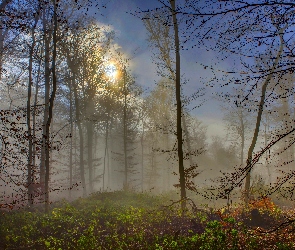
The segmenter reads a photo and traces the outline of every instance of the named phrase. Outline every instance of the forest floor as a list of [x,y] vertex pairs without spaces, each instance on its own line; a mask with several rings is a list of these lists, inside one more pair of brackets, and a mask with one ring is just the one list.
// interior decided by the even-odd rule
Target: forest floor
[[223,209],[189,209],[185,214],[181,214],[179,203],[173,203],[169,197],[118,191],[106,193],[96,193],[86,198],[80,198],[70,203],[63,200],[51,206],[50,213],[46,214],[37,210],[1,211],[0,224],[0,249],[52,249],[56,250],[73,249],[85,250],[112,249],[201,249],[207,250],[232,249],[295,249],[295,238],[294,209],[283,210],[277,206],[268,198],[253,201],[247,209],[238,204],[229,210]]

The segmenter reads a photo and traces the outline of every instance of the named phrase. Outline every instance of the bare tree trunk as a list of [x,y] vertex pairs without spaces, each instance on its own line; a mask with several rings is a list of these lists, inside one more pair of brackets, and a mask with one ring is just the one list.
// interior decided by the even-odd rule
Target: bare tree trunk
[[28,193],[28,201],[30,205],[33,205],[34,201],[33,193],[34,191],[32,184],[34,180],[33,165],[32,166],[33,158],[33,140],[31,122],[31,98],[32,92],[33,78],[32,74],[33,68],[33,56],[35,45],[35,28],[37,24],[39,17],[40,16],[36,16],[34,26],[31,31],[32,33],[32,43],[30,48],[29,59],[29,77],[28,86],[27,107],[27,125],[28,147],[28,167],[27,165],[28,173],[27,179]]
[[[87,194],[85,177],[84,160],[84,142],[82,126],[81,122],[79,105],[79,101],[78,97],[76,84],[74,84],[74,89],[73,87],[75,102],[76,109],[75,107],[76,113],[76,119],[79,133],[80,143],[80,170],[81,180],[83,188],[83,195],[85,198]],[[75,72],[73,72],[73,79],[74,83],[76,79],[75,75]]]
[[[4,42],[6,35],[7,37],[8,31],[8,27],[3,27],[2,25],[2,21],[0,18],[0,81],[2,78],[2,70],[3,64],[4,46]],[[13,1],[11,0],[3,0],[1,4],[0,5],[0,13],[2,13],[5,9],[7,5],[11,2]]]
[[128,171],[127,152],[127,114],[127,100],[126,81],[126,69],[124,65],[124,101],[123,120],[123,132],[124,156],[124,170],[125,178],[124,182],[123,187],[124,190],[128,190]]
[[31,119],[31,90],[33,82],[32,79],[32,70],[33,50],[34,39],[33,37],[33,42],[31,46],[30,52],[29,67],[29,78],[28,87],[27,108],[27,126],[28,146],[28,168],[27,166],[28,172],[27,180],[28,194],[28,201],[30,205],[32,205],[34,200],[33,199],[33,189],[31,184],[33,183],[32,162],[32,148],[33,144],[32,140],[33,140],[32,136]]
[[45,185],[46,179],[46,166],[46,150],[48,147],[48,145],[46,145],[47,141],[47,128],[49,113],[49,104],[50,82],[50,67],[49,63],[50,59],[50,44],[51,36],[49,32],[48,32],[46,16],[45,10],[44,9],[43,16],[43,21],[44,43],[44,48],[45,46],[44,55],[44,60],[45,74],[44,78],[45,86],[45,106],[44,111],[43,130],[41,155],[40,164],[40,181],[41,189],[45,203],[46,203],[46,187],[45,189],[46,183]]
[[[41,56],[39,60],[37,79],[36,77],[36,86],[34,100],[34,105],[32,119],[33,127],[32,138],[33,136],[32,154],[33,176],[35,182],[36,178],[34,173],[36,172],[36,158],[37,154],[36,149],[37,142],[36,137],[36,119],[37,105],[38,97],[39,85],[41,70],[41,60],[42,62]],[[37,195],[39,196],[40,194],[38,193]],[[41,53],[42,55],[42,52]],[[36,194],[35,195],[36,197]]]
[[245,191],[244,189],[245,195],[245,204],[247,205],[249,201],[250,195],[250,186],[251,168],[252,156],[258,137],[261,120],[262,115],[265,101],[265,97],[267,89],[267,87],[271,79],[280,59],[283,49],[284,45],[283,34],[282,28],[280,32],[279,31],[280,37],[280,47],[276,57],[275,61],[271,70],[269,74],[263,84],[261,92],[261,96],[260,100],[258,113],[257,116],[255,129],[251,144],[248,151],[247,162],[247,172],[245,184]]
[[92,193],[93,191],[93,122],[89,120],[87,122],[87,137],[88,150],[87,152],[88,164],[89,172],[88,170],[89,178],[89,193]]
[[[267,147],[268,139],[268,133],[267,135],[268,129],[269,128],[268,125],[269,125],[268,122],[268,112],[266,115],[265,129],[264,134],[265,143],[264,141],[265,145],[263,146]],[[266,162],[266,165],[268,173],[269,180],[269,184],[271,184],[271,175],[270,168],[268,160],[268,152],[265,153],[266,159],[265,158]]]
[[[167,190],[168,191],[170,190],[172,185],[171,184],[171,172],[170,165],[167,166],[167,170],[166,174],[167,176],[166,180]],[[166,149],[169,149],[170,145],[170,140],[168,132],[166,135]]]
[[4,47],[4,42],[6,35],[7,37],[8,29],[4,29],[3,27],[3,30],[0,24],[0,81],[2,78],[2,71],[3,63]]
[[154,148],[154,146],[152,143],[152,147],[150,155],[150,163],[151,169],[149,178],[148,183],[148,187],[150,190],[154,188],[153,183],[153,179],[155,179],[157,174],[157,170],[155,165],[156,159],[155,161],[156,156],[155,152],[153,148]]
[[176,66],[176,91],[177,113],[177,139],[178,151],[179,169],[179,173],[180,179],[179,177],[181,192],[181,201],[182,199],[181,206],[183,212],[186,208],[186,198],[185,179],[183,159],[183,142],[181,120],[182,122],[182,110],[181,95],[180,62],[180,48],[179,41],[178,28],[176,7],[176,0],[168,0],[170,1],[171,9],[173,17],[174,31],[175,46]]
[[142,193],[144,189],[144,131],[145,133],[144,128],[144,123],[143,121],[142,128],[141,144],[141,189]]
[[72,197],[73,179],[73,114],[72,91],[72,83],[73,79],[71,79],[71,81],[69,89],[70,107],[70,132],[71,136],[70,141],[70,146],[69,171],[69,197],[70,201]]
[[[84,138],[83,133],[82,122],[80,112],[81,112],[80,108],[80,104],[78,96],[78,92],[77,88],[78,84],[76,77],[77,72],[78,74],[78,67],[77,63],[73,57],[72,59],[70,53],[67,49],[63,52],[66,54],[68,65],[71,71],[72,75],[72,86],[71,86],[74,96],[74,98],[76,122],[78,128],[79,136],[79,150],[80,148],[79,157],[79,167],[81,180],[83,191],[83,196],[86,197],[87,193],[86,181],[85,178],[84,157]],[[76,146],[75,149],[76,151]]]
[[245,129],[243,117],[242,110],[240,114],[241,131],[241,154],[240,152],[241,156],[240,154],[241,166],[242,166],[244,162],[244,152],[245,136]]
[[49,180],[50,174],[49,170],[50,158],[50,128],[52,121],[53,113],[53,109],[56,92],[57,85],[56,72],[56,67],[57,45],[57,24],[58,26],[57,19],[57,7],[58,3],[54,0],[53,0],[54,10],[54,19],[53,42],[53,46],[52,67],[52,90],[51,95],[49,101],[49,108],[48,117],[46,125],[46,132],[45,163],[45,212],[48,213],[49,211]]
[[107,113],[106,129],[105,140],[105,150],[104,155],[103,172],[103,186],[102,190],[105,191],[105,180],[106,166],[106,162],[108,154],[108,140],[109,124],[109,118]]
[[183,115],[182,119],[183,129],[184,127],[184,132],[186,140],[188,152],[188,154],[190,166],[191,168],[194,165],[191,154],[192,152],[190,140],[190,137],[186,122],[186,117],[187,116]]
[[[110,190],[111,187],[111,175],[110,160],[110,156],[108,148],[107,150],[107,166],[108,174],[107,178],[108,176],[107,186]],[[111,141],[112,136],[111,138],[112,126],[112,120],[110,119],[109,129],[108,136],[109,140],[108,141],[110,145],[111,148],[111,143],[112,139]]]

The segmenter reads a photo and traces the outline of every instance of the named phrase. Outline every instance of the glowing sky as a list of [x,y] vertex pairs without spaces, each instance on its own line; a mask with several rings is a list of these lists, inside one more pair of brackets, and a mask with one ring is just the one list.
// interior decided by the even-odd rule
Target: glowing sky
[[[99,22],[110,25],[116,34],[115,42],[121,47],[122,52],[126,53],[131,59],[132,73],[136,77],[136,81],[148,91],[154,88],[155,84],[160,78],[156,73],[156,68],[152,61],[152,55],[147,40],[147,34],[144,26],[141,20],[135,17],[130,14],[140,9],[145,10],[152,9],[163,6],[156,0],[124,0],[120,1],[116,0],[109,0],[103,12],[103,16],[97,15]],[[197,60],[210,64],[215,56],[212,52],[208,52],[203,50],[182,51],[182,70],[186,79],[190,81],[184,87],[184,93],[194,93],[200,87],[204,87],[201,83],[200,77],[205,78],[210,78],[210,71],[205,71],[203,67],[196,63]],[[222,114],[219,109],[219,103],[212,98],[217,87],[212,88],[206,88],[206,96],[195,103],[197,106],[204,98],[208,100],[202,107],[194,109],[192,113],[205,124],[209,125],[208,130],[208,135],[224,134],[224,128],[216,125],[222,123]]]
[[117,69],[115,65],[111,63],[108,65],[107,65],[105,70],[108,77],[111,78],[116,78],[117,73]]

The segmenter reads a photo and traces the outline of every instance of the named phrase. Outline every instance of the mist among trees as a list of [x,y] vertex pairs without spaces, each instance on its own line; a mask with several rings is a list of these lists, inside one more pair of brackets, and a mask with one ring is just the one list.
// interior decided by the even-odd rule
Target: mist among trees
[[[220,222],[214,230],[229,222],[225,218],[240,220],[247,226],[279,231],[281,225],[291,226],[295,218],[276,214],[277,224],[269,225],[268,221],[274,221],[273,209],[294,208],[294,99],[294,3],[290,1],[184,1],[169,0],[138,4],[136,9],[124,14],[141,24],[146,34],[145,47],[152,61],[151,67],[146,69],[146,60],[135,60],[136,50],[133,55],[120,46],[120,37],[116,28],[101,21],[101,17],[116,5],[111,1],[34,0],[30,1],[3,0],[0,4],[0,94],[1,101],[0,120],[0,209],[5,212],[18,210],[37,211],[51,215],[55,205],[62,201],[82,207],[88,199],[120,200],[120,194],[128,200],[132,194],[136,199],[157,199],[152,197],[163,197],[162,201],[152,200],[150,206],[176,207],[179,212],[176,219],[172,214],[167,215],[173,226],[166,232],[176,242],[175,248],[159,243],[157,249],[187,249],[197,243],[179,243],[180,237],[188,236],[189,229],[200,234],[205,233],[204,220]],[[74,243],[66,249],[105,249],[94,243],[98,233],[90,243]],[[47,239],[34,244],[35,248],[61,249],[59,244]],[[237,236],[226,234],[225,238],[233,240],[222,248],[238,249],[243,243],[233,243]],[[127,232],[126,226],[120,224],[116,231],[119,235]],[[149,77],[143,84],[137,72],[145,72]],[[228,226],[232,230],[243,231],[237,225]],[[189,210],[194,215],[188,220]],[[126,249],[118,245],[113,249]],[[9,249],[9,242],[2,249]],[[199,219],[202,213],[206,219]],[[151,222],[151,228],[158,227]],[[150,249],[143,245],[141,249]]]

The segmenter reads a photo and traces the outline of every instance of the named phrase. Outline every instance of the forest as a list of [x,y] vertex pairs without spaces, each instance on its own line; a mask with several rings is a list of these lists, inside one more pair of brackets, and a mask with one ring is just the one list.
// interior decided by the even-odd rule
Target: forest
[[0,249],[274,249],[295,249],[295,205],[294,200],[295,178],[295,125],[295,83],[294,75],[295,57],[295,3],[290,0],[208,0],[204,1],[190,0],[96,0],[1,0],[0,6]]

